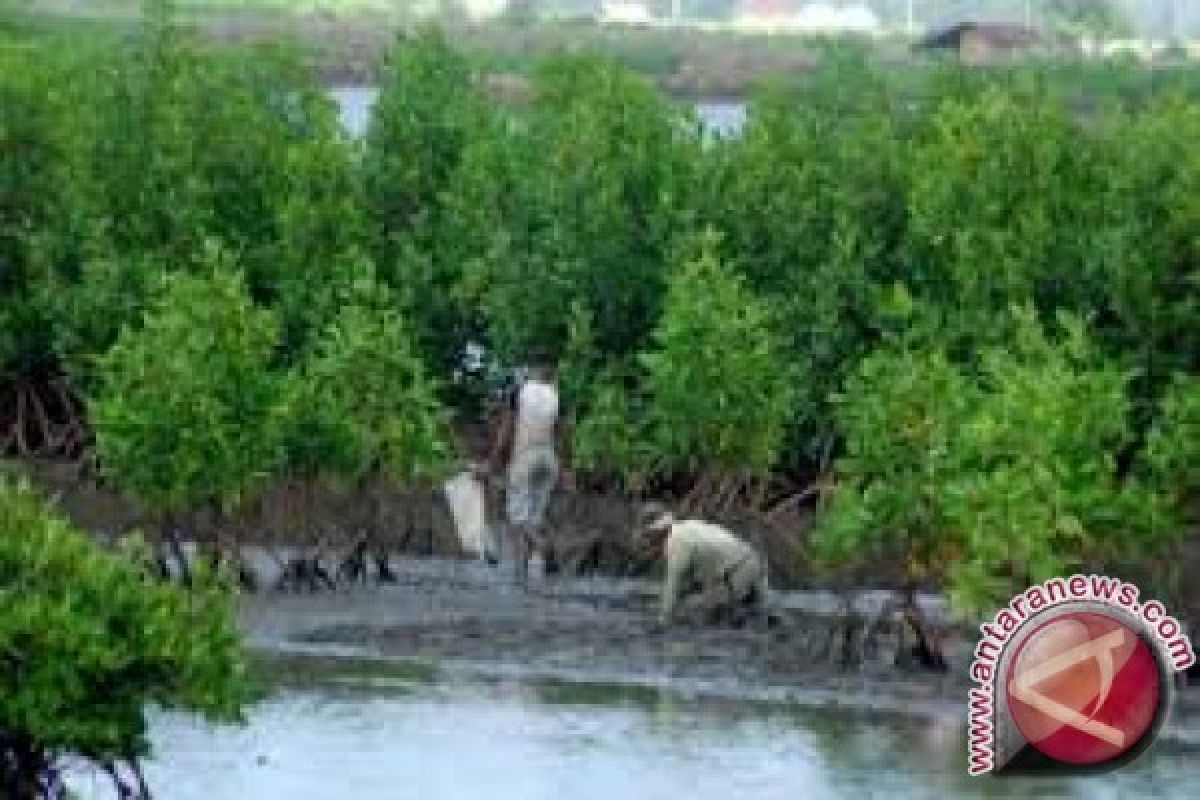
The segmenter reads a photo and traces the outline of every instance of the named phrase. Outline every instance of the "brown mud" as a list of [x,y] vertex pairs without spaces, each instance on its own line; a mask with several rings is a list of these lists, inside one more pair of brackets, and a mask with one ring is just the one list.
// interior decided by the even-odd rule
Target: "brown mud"
[[[888,608],[887,592],[859,592],[844,597],[806,591],[776,592],[772,604],[780,619],[774,627],[729,628],[681,624],[665,628],[655,624],[656,583],[642,579],[535,577],[525,590],[509,585],[504,571],[475,562],[423,559],[401,561],[397,583],[328,594],[264,593],[244,597],[240,617],[251,647],[265,658],[355,665],[367,672],[391,668],[424,670],[438,678],[527,683],[545,682],[612,690],[665,692],[684,698],[784,707],[825,708],[905,716],[926,720],[961,719],[970,688],[969,661],[974,642],[962,632],[950,639],[945,670],[927,669],[914,658],[912,634]],[[1179,691],[1164,739],[1190,746],[1200,744],[1200,691]],[[935,598],[923,597],[923,608],[934,619],[942,610]]]
[[[397,556],[464,557],[444,495],[435,487],[404,487],[375,480],[363,486],[340,490],[324,485],[289,483],[275,484],[237,513],[217,518],[204,509],[178,516],[180,538],[228,545],[318,549],[333,565],[363,542],[373,551]],[[637,576],[653,573],[657,566],[634,547],[636,504],[632,499],[609,492],[584,489],[558,492],[550,506],[547,526],[565,575]],[[157,520],[133,500],[100,483],[75,463],[20,461],[9,466],[28,475],[80,527],[108,540],[137,529],[149,535],[159,530]],[[717,517],[766,552],[772,585],[789,589],[811,584],[803,550],[812,515],[803,508],[786,509],[769,520],[762,514],[736,505]],[[499,508],[499,497],[490,492],[488,509]]]
[[[397,583],[331,593],[260,593],[243,598],[242,621],[252,646],[269,652],[422,663],[494,678],[551,679],[600,684],[658,687],[705,696],[744,696],[768,701],[885,706],[894,700],[932,706],[955,701],[965,687],[966,668],[939,671],[923,669],[910,650],[914,641],[898,618],[887,613],[883,595],[861,594],[850,607],[817,593],[781,593],[772,600],[778,619],[773,626],[714,627],[685,622],[663,628],[655,623],[657,583],[641,579],[533,577],[525,589],[512,585],[503,566],[492,568],[477,562],[424,559],[399,562]],[[965,658],[965,641],[953,658]]]

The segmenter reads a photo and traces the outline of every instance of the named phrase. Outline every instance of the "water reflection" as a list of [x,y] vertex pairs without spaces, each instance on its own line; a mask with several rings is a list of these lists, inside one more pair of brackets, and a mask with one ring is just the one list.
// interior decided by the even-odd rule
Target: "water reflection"
[[[379,91],[373,87],[335,87],[329,91],[338,105],[340,118],[344,128],[353,138],[365,135],[370,119],[371,112]],[[745,106],[738,102],[698,102],[696,111],[710,133],[724,136],[736,134],[744,124],[746,116]]]
[[[375,798],[526,800],[646,800],[682,796],[699,800],[833,798],[1077,798],[1089,800],[1193,797],[1200,766],[1188,754],[1155,751],[1128,772],[1086,781],[977,780],[966,777],[961,725],[950,716],[941,724],[902,721],[878,715],[702,702],[648,689],[511,681],[467,682],[417,666],[373,671],[362,665],[342,672],[329,663],[278,671],[285,683],[252,711],[246,728],[213,728],[174,714],[155,715],[152,736],[159,755],[147,770],[161,797],[183,800],[252,798],[325,799],[359,794]],[[106,797],[103,781],[79,774],[73,782],[84,798]]]

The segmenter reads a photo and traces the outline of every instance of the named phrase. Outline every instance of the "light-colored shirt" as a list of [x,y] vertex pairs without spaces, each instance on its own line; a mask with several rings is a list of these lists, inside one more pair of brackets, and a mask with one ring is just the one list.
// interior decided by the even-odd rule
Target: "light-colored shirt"
[[666,576],[661,602],[661,615],[664,620],[669,620],[673,614],[686,580],[700,585],[702,591],[709,592],[721,586],[731,570],[749,560],[757,564],[760,558],[753,547],[723,527],[715,524],[699,520],[684,520],[674,523],[668,535],[665,546]]
[[534,448],[546,447],[553,450],[555,443],[554,434],[559,412],[559,397],[555,386],[540,381],[528,380],[520,389],[517,399],[517,415],[516,428],[513,444],[513,455],[524,453]]

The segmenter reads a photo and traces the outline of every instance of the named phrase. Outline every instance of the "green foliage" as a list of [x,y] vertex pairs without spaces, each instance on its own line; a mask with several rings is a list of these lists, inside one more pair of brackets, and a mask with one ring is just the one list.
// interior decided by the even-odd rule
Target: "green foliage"
[[1149,434],[1145,454],[1146,466],[1152,479],[1163,487],[1176,502],[1187,504],[1200,499],[1200,378],[1179,376],[1167,390],[1161,402],[1159,417]]
[[649,420],[658,457],[669,466],[695,472],[704,470],[765,472],[775,465],[791,408],[793,377],[778,352],[769,306],[750,291],[732,269],[716,255],[717,244],[711,236],[702,238],[696,252],[671,278],[661,318],[652,336],[652,349],[642,357],[650,401]]
[[84,197],[87,182],[80,179],[78,144],[69,111],[70,96],[61,88],[63,63],[49,58],[35,46],[0,42],[0,153],[5,154],[0,160],[0,371],[14,370],[21,372],[46,360],[51,352],[46,308],[38,290],[56,270],[68,269],[80,256],[78,241],[84,229]]
[[632,359],[607,363],[596,347],[591,313],[583,303],[577,300],[572,307],[568,322],[568,334],[560,364],[558,382],[571,422],[571,458],[573,465],[594,475],[615,478],[629,489],[638,489],[655,466],[653,442],[649,438],[645,420],[647,403],[641,388],[642,376]]
[[19,247],[23,304],[4,308],[7,313],[22,313],[23,325],[2,324],[28,340],[7,349],[26,359],[57,357],[86,384],[89,359],[109,348],[122,324],[133,323],[165,267],[191,269],[207,240],[216,239],[238,254],[251,292],[258,301],[281,304],[289,348],[301,349],[308,334],[326,321],[317,312],[325,285],[345,280],[335,269],[363,238],[362,213],[346,144],[341,140],[334,105],[294,54],[274,48],[216,49],[197,46],[165,17],[153,15],[122,47],[78,46],[75,40],[34,43],[3,48],[4,123],[15,125],[7,151],[22,157],[3,159],[4,189],[20,199],[2,204],[22,220],[0,221],[0,241],[5,249]]
[[1112,115],[1097,135],[1107,152],[1108,174],[1104,194],[1096,199],[1103,208],[1103,247],[1097,248],[1093,269],[1100,287],[1100,306],[1107,312],[1104,332],[1114,349],[1129,355],[1143,372],[1138,402],[1148,408],[1175,371],[1195,371],[1200,365],[1200,252],[1195,222],[1200,212],[1200,156],[1190,144],[1200,132],[1200,106],[1177,97],[1167,97],[1136,114]]
[[771,87],[755,96],[744,135],[714,153],[714,178],[709,184],[710,217],[726,235],[724,252],[776,310],[784,357],[794,365],[799,375],[790,425],[793,429],[791,464],[815,457],[834,437],[827,399],[873,341],[872,286],[892,272],[903,225],[903,195],[900,185],[901,143],[882,84],[860,63],[837,63],[817,73],[802,93]]
[[986,349],[977,374],[954,366],[938,348],[917,354],[906,348],[884,349],[868,357],[837,399],[839,419],[846,436],[846,453],[837,463],[838,487],[822,519],[816,542],[823,555],[834,560],[851,555],[906,558],[911,577],[944,577],[954,607],[965,614],[979,611],[1028,584],[1081,566],[1085,559],[1113,559],[1132,554],[1144,556],[1177,533],[1159,496],[1142,483],[1119,476],[1114,456],[1130,442],[1127,375],[1097,354],[1078,321],[1064,316],[1061,341],[1048,340],[1030,309],[1013,314],[1014,339],[1009,348]]
[[914,145],[908,162],[906,267],[904,279],[925,308],[937,314],[950,348],[960,354],[1010,337],[1008,306],[1034,300],[1040,309],[1076,308],[1087,285],[1078,279],[1087,266],[1090,241],[1086,222],[1091,186],[1081,163],[1087,150],[1061,104],[1041,86],[1021,84],[1011,87],[990,87],[962,98],[950,97],[938,106]]
[[451,174],[456,170],[463,152],[488,116],[475,74],[466,58],[448,44],[442,33],[428,28],[411,41],[400,41],[389,51],[378,97],[367,134],[362,174],[378,254],[382,263],[388,263],[402,249],[406,236],[428,234],[436,219],[442,193]]
[[274,472],[280,458],[278,432],[271,423],[278,390],[275,376],[268,369],[279,336],[276,314],[253,306],[240,273],[229,269],[218,252],[209,255],[208,274],[166,273],[139,326],[123,328],[112,348],[98,360],[96,391],[90,406],[100,464],[115,482],[158,512],[179,512],[208,501],[231,508]]
[[438,477],[451,456],[447,416],[413,344],[411,330],[399,312],[390,293],[367,280],[356,285],[318,340],[313,352],[289,379],[284,408],[285,447],[293,471],[337,479],[356,479],[377,468],[397,481],[408,482]]
[[0,772],[10,769],[8,746],[34,751],[47,761],[78,755],[99,762],[125,761],[149,753],[146,712],[149,705],[198,712],[215,721],[238,721],[248,694],[232,596],[202,574],[190,592],[157,580],[138,564],[149,563],[145,550],[135,545],[113,553],[103,551],[46,505],[25,483],[0,476],[0,594],[5,612],[0,617],[0,756],[6,761]]
[[109,70],[106,80],[93,82],[89,88],[99,95],[94,105],[99,116],[93,154],[96,164],[103,165],[102,201],[111,214],[112,235],[119,249],[162,248],[174,255],[193,253],[206,237],[220,237],[231,246],[253,254],[272,243],[280,203],[288,199],[291,148],[335,137],[336,121],[331,100],[317,90],[295,59],[285,52],[265,48],[252,52],[201,49],[168,22],[151,22],[125,51],[96,66]]
[[464,294],[477,304],[491,342],[500,357],[514,361],[538,353],[559,354],[566,337],[569,309],[580,302],[591,316],[597,352],[616,357],[626,357],[641,347],[656,318],[664,287],[665,269],[681,227],[686,230],[686,204],[693,178],[695,140],[688,135],[688,121],[643,81],[597,57],[566,57],[547,64],[536,77],[534,104],[516,121],[503,143],[486,139],[468,152],[451,191],[455,225],[447,236],[460,242],[467,265]]
[[444,196],[469,147],[491,137],[495,122],[470,63],[437,31],[429,28],[410,41],[399,41],[389,52],[367,136],[361,171],[374,256],[382,279],[399,291],[410,319],[417,327],[418,343],[440,368],[452,368],[468,339],[470,318],[454,291],[463,270],[452,244],[442,247],[446,200]]
[[645,420],[648,402],[641,390],[640,376],[619,368],[610,367],[590,379],[587,403],[577,407],[575,424],[571,428],[572,438],[571,451],[573,466],[598,476],[615,478],[628,490],[636,491],[643,487],[646,481],[661,464],[658,453]]

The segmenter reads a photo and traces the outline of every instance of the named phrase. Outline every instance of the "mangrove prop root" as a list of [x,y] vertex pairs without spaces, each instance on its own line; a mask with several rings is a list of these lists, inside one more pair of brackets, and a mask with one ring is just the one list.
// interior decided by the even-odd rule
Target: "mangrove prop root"
[[397,583],[399,579],[397,575],[390,565],[387,553],[381,551],[375,555],[377,571],[377,579],[379,583],[388,583],[392,584]]
[[80,457],[88,438],[83,413],[83,406],[64,379],[58,378],[47,380],[19,377],[0,382],[0,456],[15,456],[23,458],[63,458],[72,459]]
[[364,536],[353,546],[351,550],[341,561],[336,570],[336,578],[337,582],[358,583],[365,582],[367,575],[367,566],[368,544]]
[[[101,764],[101,768],[109,777],[120,800],[152,800],[152,796],[141,769],[136,759],[130,758],[124,762],[106,761]],[[132,775],[132,782],[128,781],[122,774],[123,769]]]
[[797,508],[807,501],[824,493],[828,488],[828,484],[822,480],[818,480],[802,490],[788,496],[776,504],[766,512],[766,519],[773,522],[791,510]]
[[167,543],[179,569],[182,582],[186,587],[191,587],[193,583],[190,566],[177,531],[174,525],[168,525],[166,532]]

